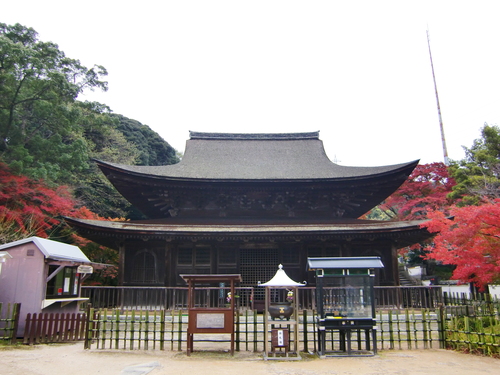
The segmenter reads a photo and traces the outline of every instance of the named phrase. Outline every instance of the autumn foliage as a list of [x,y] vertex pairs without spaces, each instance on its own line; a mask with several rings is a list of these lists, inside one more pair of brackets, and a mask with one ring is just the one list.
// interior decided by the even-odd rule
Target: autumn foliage
[[454,266],[453,278],[463,283],[474,283],[480,290],[484,290],[487,284],[500,282],[500,199],[491,199],[484,195],[476,198],[477,205],[465,205],[461,198],[453,194],[456,183],[449,170],[454,171],[442,163],[432,163],[417,166],[406,182],[392,195],[378,207],[388,217],[393,220],[425,220],[422,226],[435,235],[428,244],[417,244],[411,248],[401,249],[402,253],[419,257],[426,263],[431,262]]
[[69,216],[83,218],[92,218],[96,216],[84,207],[78,207],[67,188],[63,186],[52,188],[46,186],[43,182],[12,174],[5,164],[0,163],[0,218],[2,243],[29,236],[50,237],[51,233],[61,226],[61,216]]
[[431,163],[417,166],[407,180],[398,190],[379,206],[391,219],[406,220],[415,220],[427,218],[427,213],[437,210],[446,211],[450,205],[450,201],[447,197],[455,183],[454,179],[449,174],[446,165],[442,163]]
[[[5,164],[0,163],[0,243],[6,243],[32,236],[36,236],[44,238],[62,238],[80,247],[93,262],[112,264],[117,264],[117,255],[116,251],[111,250],[76,235],[66,227],[62,219],[63,216],[68,216],[85,219],[102,219],[84,207],[80,207],[67,188],[63,186],[59,186],[52,188],[48,186],[42,181],[37,181],[26,177],[13,174]],[[107,267],[102,270],[97,271],[95,276],[99,280],[115,278],[117,271],[115,267]]]
[[456,266],[452,278],[465,282],[472,282],[482,290],[488,284],[500,281],[500,199],[495,199],[478,206],[452,207],[450,211],[452,218],[446,216],[443,212],[436,211],[428,215],[431,220],[423,225],[430,231],[437,234],[429,248],[428,258],[438,260],[445,264],[451,264]]

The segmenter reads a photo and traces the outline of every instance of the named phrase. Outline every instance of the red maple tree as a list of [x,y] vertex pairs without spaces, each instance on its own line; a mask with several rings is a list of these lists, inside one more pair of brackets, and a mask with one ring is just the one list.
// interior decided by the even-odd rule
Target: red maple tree
[[0,239],[3,243],[29,236],[36,236],[47,238],[62,225],[61,216],[69,216],[81,218],[98,218],[94,214],[84,207],[79,207],[66,186],[51,188],[42,181],[37,181],[24,176],[14,175],[5,164],[0,163]]
[[451,192],[455,182],[453,178],[449,175],[446,165],[442,163],[432,163],[417,166],[404,184],[378,207],[393,219],[404,220],[414,220],[427,218],[427,213],[437,210],[446,211],[452,202],[446,196]]
[[456,266],[452,277],[461,281],[474,283],[480,290],[484,290],[487,284],[500,281],[500,199],[484,202],[481,206],[451,207],[451,218],[446,216],[443,212],[435,211],[429,214],[430,221],[423,225],[431,232],[436,234],[433,243],[427,247],[428,253],[427,258],[438,260],[445,264],[451,264]]
[[[117,264],[118,258],[117,252],[83,238],[75,234],[65,226],[62,217],[67,216],[84,219],[103,219],[84,207],[80,206],[72,196],[68,188],[64,186],[51,187],[46,185],[43,181],[34,180],[24,176],[14,175],[5,164],[0,163],[0,243],[6,243],[32,236],[36,236],[44,238],[62,238],[78,246],[93,262],[111,264]],[[95,271],[92,280],[93,284],[113,283],[117,275],[117,267],[107,267]]]

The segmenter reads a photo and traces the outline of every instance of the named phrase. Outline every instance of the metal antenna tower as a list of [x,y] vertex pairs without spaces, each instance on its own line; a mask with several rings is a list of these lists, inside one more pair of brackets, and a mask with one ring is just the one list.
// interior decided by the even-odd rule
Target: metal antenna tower
[[449,165],[449,160],[448,155],[445,138],[444,129],[441,112],[439,99],[436,81],[434,69],[432,56],[430,44],[429,30],[428,27],[426,31],[427,37],[428,47],[431,65],[433,79],[435,91],[437,106],[439,121],[441,136],[443,150],[444,160],[445,165]]

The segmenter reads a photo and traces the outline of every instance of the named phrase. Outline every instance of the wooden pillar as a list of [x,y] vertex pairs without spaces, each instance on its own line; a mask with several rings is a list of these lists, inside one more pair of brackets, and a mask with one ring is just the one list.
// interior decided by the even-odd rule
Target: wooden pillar
[[118,285],[123,286],[124,284],[125,263],[125,245],[122,241],[119,245],[119,258],[118,263],[119,261],[118,268]]
[[400,284],[399,271],[398,263],[397,244],[393,242],[391,245],[391,266],[392,276],[394,284],[393,285],[395,286],[399,286]]
[[175,278],[171,276],[174,275],[175,277],[175,271],[173,265],[172,247],[171,243],[172,242],[166,241],[164,250],[165,252],[165,256],[164,267],[165,271],[164,280],[164,286],[168,287],[173,286],[175,286]]

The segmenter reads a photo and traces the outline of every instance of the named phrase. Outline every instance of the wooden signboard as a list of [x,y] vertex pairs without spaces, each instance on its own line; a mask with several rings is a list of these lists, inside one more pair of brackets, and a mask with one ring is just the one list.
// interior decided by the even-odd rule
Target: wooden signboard
[[188,333],[233,333],[234,329],[234,313],[232,309],[223,309],[219,308],[215,309],[205,308],[195,308],[189,310]]
[[274,348],[288,348],[289,342],[289,332],[287,328],[285,329],[272,329],[271,332],[271,344],[274,351]]
[[[188,283],[188,311],[187,352],[188,356],[193,350],[194,334],[231,334],[231,354],[234,354],[234,326],[235,304],[234,299],[231,299],[229,308],[213,307],[208,306],[204,307],[196,307],[194,301],[194,291],[197,285],[215,284],[221,286],[228,282],[230,285],[230,295],[235,296],[235,282],[241,282],[241,275],[237,274],[225,274],[221,275],[213,274],[202,274],[198,275],[179,275]],[[224,298],[224,294],[219,297]]]

